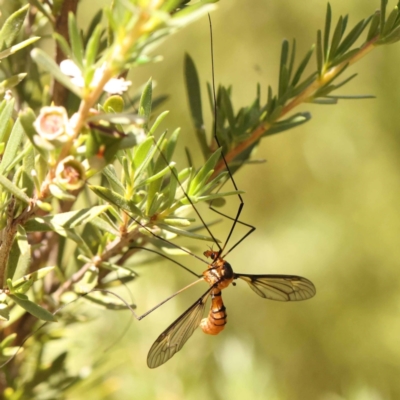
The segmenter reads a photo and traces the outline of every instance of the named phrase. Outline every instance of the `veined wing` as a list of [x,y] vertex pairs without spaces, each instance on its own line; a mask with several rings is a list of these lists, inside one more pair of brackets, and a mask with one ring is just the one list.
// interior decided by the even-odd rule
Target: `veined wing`
[[314,284],[306,278],[292,275],[257,275],[235,274],[235,278],[239,278],[247,282],[251,289],[261,297],[278,301],[297,301],[309,299],[316,294],[316,290]]
[[148,354],[147,363],[149,368],[155,368],[163,364],[167,361],[180,350],[196,329],[200,324],[207,299],[213,287],[211,287],[190,307],[159,336],[153,344]]

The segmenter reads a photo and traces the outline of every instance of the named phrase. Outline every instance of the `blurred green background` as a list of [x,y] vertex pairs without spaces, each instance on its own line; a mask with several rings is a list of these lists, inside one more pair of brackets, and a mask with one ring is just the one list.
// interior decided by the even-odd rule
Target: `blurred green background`
[[[400,73],[400,44],[377,48],[345,74],[360,73],[357,78],[341,90],[341,94],[374,94],[377,99],[341,101],[336,106],[306,105],[297,110],[308,110],[314,115],[310,122],[297,129],[264,139],[255,158],[267,160],[265,164],[246,166],[235,176],[239,189],[246,191],[243,220],[258,227],[256,231],[229,255],[229,261],[236,272],[294,274],[308,277],[317,287],[317,296],[307,302],[286,304],[263,300],[254,294],[244,283],[227,289],[224,298],[229,317],[225,331],[216,337],[206,336],[198,329],[181,352],[157,370],[148,369],[146,363],[147,352],[158,335],[206,290],[203,284],[172,300],[139,323],[126,312],[89,311],[96,317],[91,323],[71,328],[68,341],[72,353],[71,368],[84,374],[94,360],[100,364],[87,381],[69,393],[69,399],[141,399],[184,400],[210,399],[371,400],[400,398],[400,214],[398,210],[400,194]],[[296,38],[300,56],[315,42],[317,29],[323,28],[327,2],[312,0],[307,2],[268,0],[222,0],[212,14],[217,82],[232,86],[235,107],[247,106],[255,96],[256,83],[261,82],[264,99],[268,83],[276,89],[281,40]],[[182,127],[179,168],[185,167],[183,146],[187,144],[200,162],[200,152],[196,149],[183,80],[183,58],[186,51],[194,58],[202,81],[203,101],[208,111],[205,83],[211,76],[208,20],[204,18],[172,37],[155,51],[164,57],[164,62],[134,70],[131,74],[134,86],[142,85],[151,75],[157,83],[155,95],[168,94],[171,99],[157,111],[171,110],[165,128]],[[163,259],[151,264],[142,263],[147,254],[135,259],[140,277],[130,288],[140,314],[193,280],[191,276]],[[334,22],[341,14],[350,13],[350,27],[379,7],[379,0],[331,0]],[[80,5],[80,23],[83,28],[95,10],[91,1],[83,0]],[[224,223],[214,227],[217,236],[224,240],[230,224]],[[200,273],[205,267],[187,257],[179,259]],[[226,209],[233,215],[238,204],[233,197]],[[199,254],[204,250],[198,242],[191,244]],[[201,208],[208,220],[217,218]],[[389,10],[396,5],[391,0]]]

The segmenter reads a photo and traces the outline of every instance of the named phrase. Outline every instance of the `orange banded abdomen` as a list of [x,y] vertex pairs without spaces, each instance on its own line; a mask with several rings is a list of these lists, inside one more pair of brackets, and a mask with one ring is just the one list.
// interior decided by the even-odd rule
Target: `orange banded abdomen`
[[216,335],[220,333],[224,328],[227,322],[227,316],[226,309],[224,305],[222,300],[221,291],[215,291],[212,293],[211,306],[210,311],[207,318],[203,318],[200,324],[201,328],[205,334]]

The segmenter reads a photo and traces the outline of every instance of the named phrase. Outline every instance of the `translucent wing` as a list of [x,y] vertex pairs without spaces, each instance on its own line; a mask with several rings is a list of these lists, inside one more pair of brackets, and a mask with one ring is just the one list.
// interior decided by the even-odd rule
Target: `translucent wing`
[[239,278],[247,282],[251,289],[261,297],[278,301],[297,301],[309,299],[315,295],[316,291],[315,287],[312,282],[305,278],[299,276],[287,275],[257,275],[235,274],[235,278]]
[[164,331],[157,339],[152,346],[148,354],[147,363],[149,368],[155,368],[163,364],[179,351],[190,337],[201,322],[206,301],[213,287],[211,287],[187,310]]

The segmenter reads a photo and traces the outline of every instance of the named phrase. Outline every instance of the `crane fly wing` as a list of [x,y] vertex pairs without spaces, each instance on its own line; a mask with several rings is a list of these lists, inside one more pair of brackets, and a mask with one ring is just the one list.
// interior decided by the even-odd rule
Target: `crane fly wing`
[[165,363],[177,353],[191,336],[200,324],[207,299],[213,287],[211,287],[190,307],[179,317],[156,339],[148,353],[147,362],[149,368],[155,368]]
[[235,274],[235,278],[239,278],[247,282],[251,289],[261,297],[278,301],[297,301],[309,299],[316,294],[316,290],[314,284],[306,278],[292,275],[257,275]]

